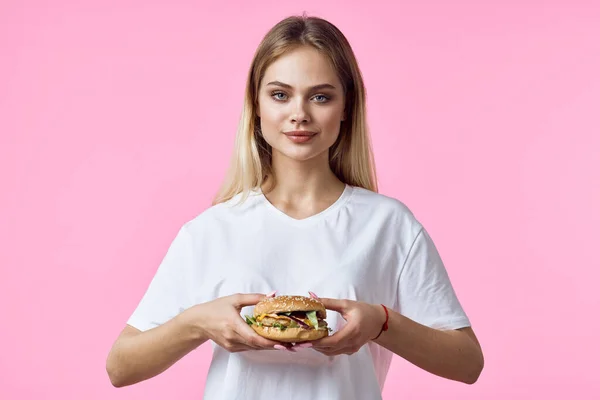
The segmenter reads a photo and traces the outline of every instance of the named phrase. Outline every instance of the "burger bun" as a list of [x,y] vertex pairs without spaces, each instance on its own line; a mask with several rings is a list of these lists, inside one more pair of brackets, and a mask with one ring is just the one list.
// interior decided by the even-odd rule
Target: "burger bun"
[[284,330],[274,327],[270,327],[251,325],[252,329],[258,334],[263,337],[275,341],[289,343],[297,343],[311,341],[323,338],[328,336],[328,329],[323,329],[316,330],[314,329],[309,330],[302,328],[288,328]]

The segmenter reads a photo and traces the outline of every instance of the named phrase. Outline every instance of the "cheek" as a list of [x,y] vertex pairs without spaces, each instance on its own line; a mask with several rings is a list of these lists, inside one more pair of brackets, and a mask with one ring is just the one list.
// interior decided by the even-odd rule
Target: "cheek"
[[322,120],[321,118],[323,129],[331,136],[338,136],[341,125],[341,113],[333,112],[323,116]]
[[260,108],[261,114],[260,121],[261,119],[261,125],[265,128],[270,129],[281,124],[281,122],[285,120],[285,115],[281,108],[274,107],[267,105],[265,105]]
[[276,143],[280,132],[283,128],[284,124],[282,122],[282,113],[275,110],[264,106],[261,110],[260,127],[262,134],[262,136],[267,143],[272,146],[276,146]]
[[336,103],[328,106],[322,107],[315,107],[314,112],[314,117],[322,123],[322,125],[329,127],[334,126],[341,122],[341,119],[343,115],[343,106]]
[[341,125],[341,117],[338,117],[336,114],[336,117],[332,118],[327,121],[327,127],[331,130],[335,132],[335,131],[339,130],[339,129]]

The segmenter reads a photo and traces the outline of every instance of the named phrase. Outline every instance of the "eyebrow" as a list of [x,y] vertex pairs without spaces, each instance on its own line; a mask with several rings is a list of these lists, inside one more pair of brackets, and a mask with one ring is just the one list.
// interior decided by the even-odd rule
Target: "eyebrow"
[[[309,88],[309,90],[330,89],[337,89],[333,85],[326,83],[322,84],[320,84]],[[274,82],[270,82],[265,86],[278,86],[283,87],[288,89],[292,89],[292,86],[288,84],[280,82],[281,81],[272,81]]]

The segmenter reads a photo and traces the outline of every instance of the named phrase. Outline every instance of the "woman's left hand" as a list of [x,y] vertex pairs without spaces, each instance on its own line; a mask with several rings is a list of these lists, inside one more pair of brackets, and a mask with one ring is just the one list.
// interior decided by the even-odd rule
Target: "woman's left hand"
[[341,300],[325,298],[317,298],[322,302],[326,309],[339,312],[347,323],[344,327],[333,335],[312,342],[312,348],[328,356],[334,356],[342,354],[350,355],[358,352],[361,347],[379,334],[386,318],[384,309],[380,305],[376,305],[363,302],[348,300]]

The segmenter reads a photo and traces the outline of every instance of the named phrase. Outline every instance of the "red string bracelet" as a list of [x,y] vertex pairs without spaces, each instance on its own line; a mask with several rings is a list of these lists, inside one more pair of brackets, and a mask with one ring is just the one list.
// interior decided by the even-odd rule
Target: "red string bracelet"
[[389,316],[388,309],[382,304],[380,305],[384,308],[386,315],[386,319],[378,335],[373,339],[372,339],[373,341],[379,338],[379,337],[383,332],[388,330],[388,326]]

